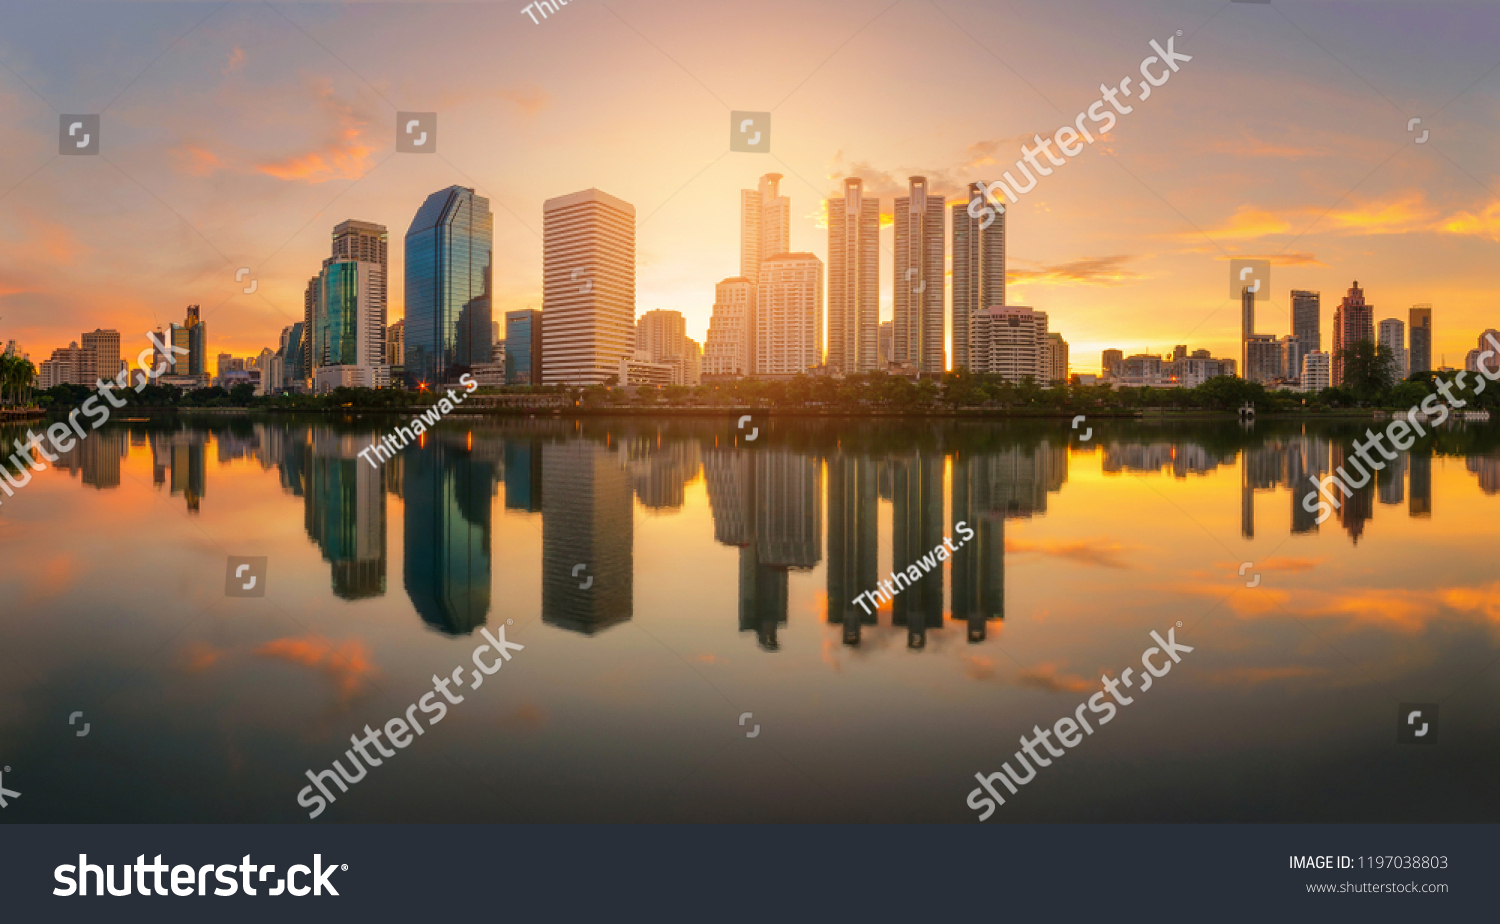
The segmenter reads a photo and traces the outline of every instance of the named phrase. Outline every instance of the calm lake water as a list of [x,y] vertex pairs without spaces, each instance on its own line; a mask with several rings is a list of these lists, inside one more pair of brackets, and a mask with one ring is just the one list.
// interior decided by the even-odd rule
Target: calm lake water
[[[297,793],[365,733],[408,711],[498,630],[524,647],[420,736],[342,793],[317,821],[971,821],[975,772],[997,772],[1035,726],[1052,727],[1128,666],[1138,672],[1131,705],[1037,774],[991,821],[1500,821],[1494,774],[1500,751],[1500,565],[1500,426],[1459,424],[1415,445],[1321,525],[1301,507],[1309,476],[1342,464],[1367,424],[1095,423],[1088,442],[1068,422],[762,421],[750,443],[731,420],[547,419],[445,424],[376,470],[357,454],[400,419],[196,418],[109,425],[0,504],[0,761],[13,799],[0,821],[306,821]],[[851,601],[965,531],[974,538],[874,613]],[[1170,629],[1193,652],[1141,691],[1141,654]],[[228,557],[265,556],[264,597],[226,596]],[[1439,703],[1431,744],[1397,744],[1400,703]]]

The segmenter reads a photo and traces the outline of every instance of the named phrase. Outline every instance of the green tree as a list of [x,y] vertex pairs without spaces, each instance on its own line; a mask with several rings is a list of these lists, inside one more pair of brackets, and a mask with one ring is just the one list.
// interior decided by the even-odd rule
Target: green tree
[[1342,385],[1358,402],[1371,403],[1379,401],[1397,377],[1397,368],[1392,350],[1387,346],[1364,340],[1353,343],[1337,352],[1334,357],[1342,366]]

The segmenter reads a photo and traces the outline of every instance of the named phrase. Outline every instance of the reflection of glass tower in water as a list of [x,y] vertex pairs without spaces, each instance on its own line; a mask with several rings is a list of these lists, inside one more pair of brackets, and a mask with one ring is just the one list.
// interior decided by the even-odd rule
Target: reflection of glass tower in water
[[122,429],[101,431],[78,443],[75,449],[80,467],[82,484],[101,490],[118,487],[121,482],[121,461],[126,454],[126,431]]
[[855,598],[876,587],[878,562],[878,538],[876,464],[870,457],[839,453],[828,457],[828,513],[827,622],[844,625],[844,644],[859,644],[862,624],[876,624],[876,614],[854,602]]
[[591,635],[633,616],[633,516],[631,488],[621,453],[591,440],[575,439],[543,446],[542,485],[543,548],[542,555],[542,615],[546,623]]
[[491,502],[496,476],[494,462],[480,460],[465,447],[428,434],[424,446],[410,446],[404,453],[403,495],[405,500],[404,557],[404,585],[407,593],[422,620],[449,635],[469,634],[486,622],[491,598]]
[[1394,460],[1384,460],[1386,468],[1377,473],[1378,486],[1377,490],[1379,503],[1386,505],[1401,505],[1404,501],[1404,480],[1408,466],[1409,455],[1401,451]]
[[1373,517],[1373,500],[1374,490],[1369,472],[1349,446],[1336,442],[1331,445],[1331,466],[1340,471],[1345,482],[1363,477],[1363,484],[1355,488],[1351,482],[1352,496],[1342,497],[1342,489],[1335,486],[1334,490],[1341,502],[1338,512],[1339,520],[1356,544],[1362,535],[1365,522]]
[[951,573],[951,608],[953,619],[967,622],[967,639],[972,643],[985,640],[987,620],[1004,618],[1004,517],[995,504],[996,491],[992,481],[995,470],[984,457],[956,453],[953,458],[951,501],[954,543],[964,539],[956,524],[962,520],[973,534],[953,555]]
[[506,439],[504,446],[504,465],[505,509],[537,513],[542,511],[542,443],[538,438],[524,439]]
[[756,633],[760,646],[771,651],[778,647],[777,628],[787,621],[789,571],[812,569],[821,559],[821,465],[818,458],[782,450],[718,449],[705,452],[703,464],[717,542],[739,547],[739,629]]
[[331,564],[333,593],[344,600],[356,600],[384,595],[386,587],[386,501],[381,471],[370,467],[357,453],[368,445],[368,438],[334,434],[324,427],[313,430],[308,485],[305,496],[305,525],[309,536],[318,546],[325,560]]
[[[943,540],[943,499],[944,457],[930,451],[921,451],[893,460],[893,529],[892,552],[893,567],[904,569],[934,550]],[[940,628],[943,624],[943,575],[935,569],[896,595],[892,603],[893,625],[908,627],[908,648],[925,648],[927,628]]]

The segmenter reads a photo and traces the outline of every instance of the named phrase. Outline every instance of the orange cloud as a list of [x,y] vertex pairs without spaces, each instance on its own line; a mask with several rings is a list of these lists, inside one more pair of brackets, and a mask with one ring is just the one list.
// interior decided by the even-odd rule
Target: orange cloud
[[368,159],[375,148],[362,141],[362,129],[368,122],[357,115],[351,105],[336,98],[331,88],[325,87],[320,91],[321,100],[335,126],[332,135],[320,149],[260,165],[258,171],[280,179],[303,180],[314,185],[334,179],[356,179],[366,171]]
[[375,672],[370,650],[364,643],[356,639],[347,640],[336,647],[329,640],[314,636],[297,638],[290,637],[273,640],[259,647],[255,654],[282,660],[316,669],[333,679],[341,692],[347,697],[360,693],[366,680]]
[[523,115],[532,116],[550,106],[552,96],[539,86],[533,83],[525,83],[514,87],[504,88],[498,91],[499,97],[518,106]]
[[1006,554],[1018,554],[1033,553],[1070,560],[1081,564],[1120,569],[1127,569],[1135,567],[1120,559],[1119,555],[1129,547],[1101,540],[1073,541],[1044,540],[1033,542],[1006,538],[1005,548]]
[[533,731],[541,728],[547,724],[548,716],[537,704],[527,701],[521,704],[518,708],[504,716],[497,723],[497,727],[514,730]]
[[233,50],[227,64],[222,73],[226,77],[232,72],[241,69],[246,59],[246,54],[243,49],[237,46]]
[[1132,258],[1126,254],[1093,258],[1086,258],[1058,264],[1046,265],[1035,269],[1013,268],[1007,271],[1007,281],[1019,283],[1065,284],[1078,283],[1089,283],[1103,285],[1118,285],[1126,281],[1139,278],[1139,274],[1125,268],[1125,263]]
[[1285,667],[1243,667],[1211,672],[1206,676],[1209,682],[1216,685],[1250,686],[1272,681],[1292,678],[1314,676],[1328,673],[1327,669],[1293,666]]
[[1459,212],[1441,224],[1440,230],[1445,233],[1463,235],[1481,236],[1495,241],[1500,241],[1500,202],[1492,202],[1477,214],[1466,211]]
[[1028,686],[1054,692],[1083,692],[1091,689],[1092,684],[1081,676],[1064,674],[1059,671],[1059,662],[1044,662],[1029,670],[1023,671],[1018,678],[1018,683],[1023,686]]
[[195,145],[189,145],[171,151],[178,171],[190,176],[200,177],[209,175],[222,167],[222,163],[218,156],[206,149]]
[[194,641],[185,646],[181,654],[180,663],[183,669],[190,673],[201,673],[211,668],[227,654],[225,650],[216,648],[211,644],[200,641]]
[[[1215,239],[1251,239],[1286,233],[1293,231],[1293,224],[1284,216],[1251,206],[1240,206],[1227,224],[1219,228],[1210,230],[1207,235]],[[1182,236],[1194,239],[1201,237],[1196,231]]]
[[[1272,556],[1262,560],[1254,562],[1253,571],[1258,572],[1275,572],[1298,573],[1310,570],[1325,562],[1326,558],[1315,558],[1280,556]],[[1238,562],[1219,562],[1217,566],[1237,572],[1243,563]],[[1248,573],[1252,573],[1252,569],[1246,569]]]

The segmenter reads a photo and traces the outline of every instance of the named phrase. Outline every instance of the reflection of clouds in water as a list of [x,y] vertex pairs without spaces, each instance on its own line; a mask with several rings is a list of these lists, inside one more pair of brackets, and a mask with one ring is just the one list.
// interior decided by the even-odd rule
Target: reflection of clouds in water
[[266,643],[257,648],[255,653],[260,656],[281,660],[315,669],[331,678],[346,699],[363,691],[366,680],[376,672],[368,646],[358,639],[349,639],[336,645],[329,640],[316,636],[280,638]]
[[1022,554],[1031,553],[1068,560],[1081,564],[1118,569],[1134,569],[1138,566],[1123,561],[1120,555],[1133,547],[1098,539],[1065,541],[1047,539],[1032,541],[1007,538],[1004,549],[1007,554]]

